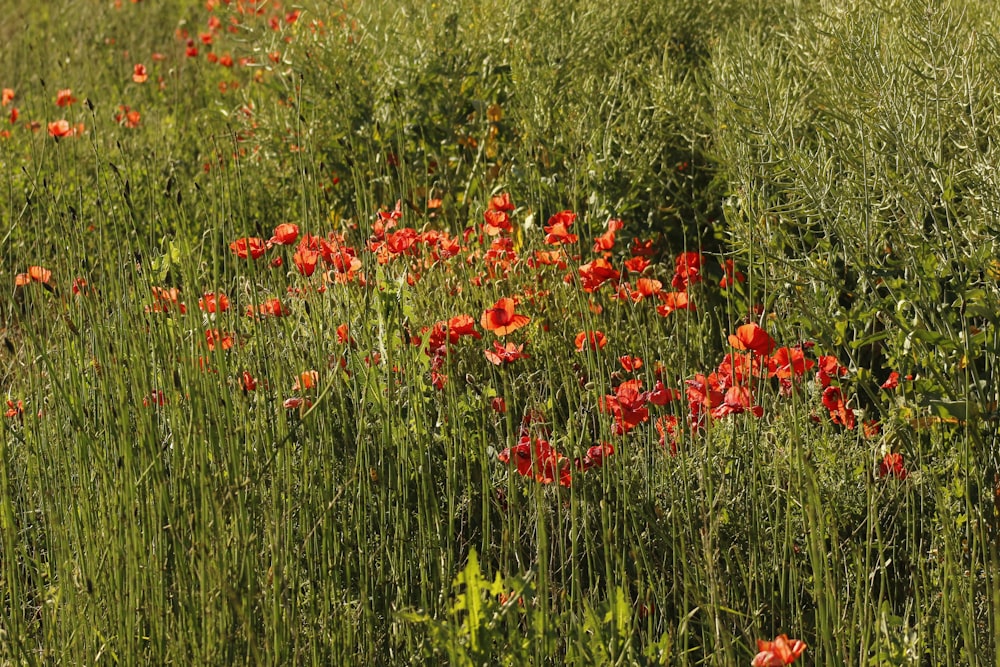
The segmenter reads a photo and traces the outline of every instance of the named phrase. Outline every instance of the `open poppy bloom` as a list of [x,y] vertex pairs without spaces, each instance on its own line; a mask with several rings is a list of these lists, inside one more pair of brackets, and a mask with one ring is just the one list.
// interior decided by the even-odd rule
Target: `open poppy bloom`
[[784,633],[771,641],[757,640],[758,652],[751,663],[753,667],[779,667],[792,664],[804,651],[808,647],[802,640],[790,640]]
[[550,484],[556,481],[562,486],[571,486],[571,468],[569,459],[554,449],[546,439],[523,436],[515,447],[505,449],[498,454],[498,459],[505,464],[513,460],[519,474],[523,476],[533,476],[537,482],[544,484]]
[[524,344],[518,345],[512,342],[503,344],[498,341],[494,341],[494,350],[485,350],[484,355],[488,361],[495,365],[499,365],[507,363],[511,363],[519,359],[530,358],[530,355],[523,352]]
[[524,326],[530,321],[529,317],[514,312],[516,303],[514,299],[507,297],[502,297],[491,307],[486,309],[483,314],[480,323],[482,327],[498,336],[504,336]]
[[822,403],[828,410],[833,423],[843,426],[848,429],[854,429],[855,425],[855,412],[847,407],[841,389],[835,386],[828,386],[824,391],[822,397]]
[[508,232],[512,230],[512,226],[507,212],[503,210],[490,209],[484,212],[484,219],[483,232],[490,236],[495,236],[504,231]]
[[730,344],[737,350],[749,350],[758,355],[768,355],[774,348],[775,343],[768,333],[754,322],[740,326],[737,330],[735,334],[730,334],[728,338]]
[[0,96],[0,107],[5,107],[14,99],[15,95],[15,90],[8,88],[4,88],[2,91],[2,96]]
[[73,130],[68,121],[63,119],[48,123],[47,128],[49,135],[55,138],[60,138],[73,135]]
[[607,343],[607,339],[604,333],[600,331],[588,331],[586,332],[580,332],[575,338],[574,343],[577,351],[582,351],[587,347],[595,351],[605,347]]
[[567,210],[555,214],[549,218],[548,225],[544,226],[544,231],[546,232],[545,243],[552,245],[557,245],[565,243],[570,244],[577,242],[578,236],[569,232],[569,228],[575,220],[576,214]]
[[203,311],[209,313],[224,312],[228,309],[230,304],[227,296],[222,293],[207,292],[203,297],[199,299],[199,308]]
[[21,286],[26,285],[32,282],[38,282],[48,284],[51,278],[51,271],[40,266],[30,266],[27,273],[17,274],[15,277],[15,286]]
[[695,310],[695,306],[690,301],[686,292],[659,292],[657,297],[661,300],[662,304],[656,307],[657,314],[665,317],[676,310]]
[[886,453],[879,467],[879,478],[894,477],[901,481],[906,479],[909,471],[905,468],[903,454],[896,452]]
[[72,94],[71,89],[65,89],[57,91],[56,105],[60,107],[65,107],[73,104],[78,101]]
[[265,254],[267,250],[267,245],[264,240],[256,237],[245,237],[237,240],[229,245],[230,249],[235,255],[241,259],[246,259],[248,258],[257,259]]
[[270,242],[277,245],[292,245],[297,239],[299,234],[299,230],[298,226],[292,223],[283,223],[276,226]]
[[145,65],[141,64],[137,64],[134,66],[132,78],[135,83],[144,83],[148,78],[148,73]]

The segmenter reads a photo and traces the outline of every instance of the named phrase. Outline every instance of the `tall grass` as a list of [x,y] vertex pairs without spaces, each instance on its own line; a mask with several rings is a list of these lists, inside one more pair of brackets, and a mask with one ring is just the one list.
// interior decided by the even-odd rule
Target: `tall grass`
[[[13,10],[21,22],[0,53],[0,87],[12,87],[21,116],[0,143],[2,243],[0,247],[0,377],[12,414],[0,423],[0,663],[359,664],[749,664],[759,640],[785,633],[806,641],[806,664],[991,664],[998,662],[997,280],[995,151],[996,11],[986,2],[924,4],[902,0],[878,7],[743,1],[642,3],[392,2],[238,11],[248,3],[95,4],[66,1],[44,13]],[[763,415],[733,414],[689,426],[689,388],[734,350],[726,337],[751,320],[814,363],[829,355],[857,428],[832,422],[813,366],[783,387],[765,368],[745,381]],[[609,217],[625,221],[610,257],[619,270],[633,237],[652,240],[658,253],[643,274],[670,288],[679,252],[701,252],[701,279],[684,288],[697,309],[657,315],[655,299],[614,298],[616,283],[585,293],[580,270]],[[320,237],[336,231],[356,250],[363,276],[337,282],[328,263],[307,279],[296,270],[293,247],[274,247],[258,261],[238,259],[228,245],[243,236],[267,237],[284,221]],[[601,466],[574,472],[570,486],[542,483],[498,459],[527,435],[580,462],[600,442],[615,446]],[[368,243],[399,201],[398,228],[448,231],[463,246],[458,256],[431,261],[428,248],[381,263]],[[494,366],[482,354],[498,338],[478,324],[484,309],[515,293],[531,323],[503,339],[525,344],[526,359]],[[616,433],[608,399],[629,378],[651,391],[658,379],[681,394],[625,435]],[[510,246],[521,261],[488,273],[481,224],[491,196],[504,191],[515,201]],[[578,213],[564,268],[526,264],[544,244],[546,219],[565,208]],[[482,339],[460,338],[438,362],[427,350],[434,324],[470,314]],[[58,117],[85,124],[84,135],[53,139],[45,125]],[[52,281],[14,286],[16,275],[37,264],[52,270]],[[197,304],[209,292],[229,295],[229,311],[208,313]],[[576,350],[578,332],[605,332],[606,348]],[[903,454],[905,480],[879,471],[888,453]],[[676,455],[653,424],[677,416]],[[747,281],[720,288],[726,258]],[[286,313],[261,317],[258,305],[276,296]],[[119,104],[141,111],[139,127],[125,127]],[[80,99],[66,108],[53,103],[63,87]],[[139,61],[152,72],[145,84],[130,79]],[[173,287],[186,308],[154,296]],[[234,58],[232,68],[206,60],[209,52]],[[642,357],[642,368],[624,369],[621,355]],[[892,370],[901,374],[898,389],[882,389]]]

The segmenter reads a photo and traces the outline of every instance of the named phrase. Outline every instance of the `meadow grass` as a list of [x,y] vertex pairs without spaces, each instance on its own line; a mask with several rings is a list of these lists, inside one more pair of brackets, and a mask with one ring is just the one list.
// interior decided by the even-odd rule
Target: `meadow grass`
[[[489,2],[306,3],[57,1],[41,7],[14,0],[0,35],[0,88],[12,90],[0,113],[0,381],[7,413],[0,425],[0,664],[672,664],[745,665],[778,634],[805,641],[803,664],[987,665],[1000,663],[1000,481],[996,367],[998,336],[997,10],[986,0],[788,3],[776,0]],[[529,321],[502,333],[504,297]],[[271,240],[256,259],[238,241]],[[280,223],[296,224],[295,240],[282,244]]]

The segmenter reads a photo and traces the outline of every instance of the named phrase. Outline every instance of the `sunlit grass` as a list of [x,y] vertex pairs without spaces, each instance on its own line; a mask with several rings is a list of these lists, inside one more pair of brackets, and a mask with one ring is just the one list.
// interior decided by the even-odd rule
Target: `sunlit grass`
[[806,664],[995,664],[998,660],[997,300],[996,81],[995,9],[986,2],[930,7],[906,0],[840,14],[767,2],[665,3],[406,3],[295,7],[234,2],[64,3],[43,11],[11,10],[21,30],[1,29],[0,88],[11,89],[0,114],[0,401],[0,663],[257,664],[748,664],[782,634]]

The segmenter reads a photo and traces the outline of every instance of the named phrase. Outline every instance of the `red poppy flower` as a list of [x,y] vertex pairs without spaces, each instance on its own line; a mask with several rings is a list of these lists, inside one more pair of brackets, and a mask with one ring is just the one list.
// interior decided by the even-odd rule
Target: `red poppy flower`
[[775,344],[773,340],[767,332],[755,323],[751,323],[740,326],[737,330],[735,334],[730,334],[728,338],[730,344],[737,350],[749,350],[754,353],[760,355],[768,355],[773,349]]
[[299,233],[299,227],[292,223],[282,223],[275,228],[270,243],[278,245],[290,245],[294,243],[298,237]]
[[657,306],[656,310],[659,315],[665,317],[676,310],[695,310],[694,304],[690,302],[689,298],[686,292],[659,292],[658,297],[663,304]]
[[653,388],[648,394],[648,399],[650,403],[659,406],[663,406],[675,400],[680,398],[680,391],[676,389],[667,388],[661,380],[657,380]]
[[768,360],[768,368],[770,377],[776,377],[782,381],[787,381],[804,376],[805,372],[809,370],[815,366],[815,361],[806,358],[800,345],[779,348]]
[[2,88],[2,94],[0,94],[0,107],[5,107],[14,99],[15,95],[15,90],[8,88]]
[[571,470],[570,461],[565,456],[553,449],[548,441],[541,438],[532,438],[525,436],[519,440],[517,445],[511,448],[507,448],[498,454],[498,459],[505,464],[513,460],[519,474],[534,477],[538,483],[549,484],[557,481],[560,485],[568,487],[571,483]]
[[144,83],[148,78],[148,73],[145,65],[141,64],[135,64],[133,71],[132,80],[136,83]]
[[623,266],[630,272],[640,274],[648,267],[649,267],[651,263],[649,259],[645,257],[637,256],[625,261]]
[[488,209],[484,214],[484,219],[483,232],[490,236],[495,236],[505,231],[510,232],[512,228],[509,216],[506,211],[500,210]]
[[700,270],[702,262],[702,257],[700,253],[691,251],[682,253],[677,256],[675,260],[675,272],[671,283],[674,288],[679,291],[686,291],[689,284],[697,283],[701,281]]
[[824,387],[830,386],[831,380],[837,378],[847,375],[848,369],[840,365],[836,357],[832,355],[824,355],[819,357],[818,363],[819,367],[817,371],[817,381]]
[[47,129],[49,135],[56,138],[60,138],[72,135],[73,130],[68,121],[63,119],[47,123]]
[[828,386],[824,391],[822,397],[822,403],[828,409],[832,421],[836,424],[843,426],[848,429],[854,429],[855,425],[855,415],[852,409],[847,408],[841,389],[835,386]]
[[302,247],[300,247],[294,254],[292,259],[300,274],[306,277],[312,276],[315,271],[317,262],[320,256],[318,252]]
[[506,403],[503,397],[498,396],[491,399],[490,403],[491,409],[500,414],[506,413],[507,410]]
[[611,412],[615,418],[614,432],[620,435],[628,432],[643,422],[647,421],[649,416],[648,410],[645,406],[647,401],[647,394],[641,391],[641,382],[637,380],[628,380],[620,384],[615,390],[615,394],[604,396],[598,407],[605,412]]
[[5,413],[5,417],[9,419],[18,418],[22,417],[24,410],[23,401],[19,400],[15,401],[7,399],[6,403],[8,407]]
[[771,641],[757,640],[758,652],[751,663],[753,667],[781,667],[792,664],[804,651],[807,647],[805,643],[800,640],[790,640],[783,634]]
[[347,344],[354,345],[355,341],[350,337],[348,324],[342,322],[336,329],[336,336],[338,344],[342,345]]
[[612,250],[614,246],[616,232],[623,227],[623,222],[619,219],[612,219],[608,221],[606,231],[597,237],[594,242],[593,251],[599,253]]
[[292,390],[296,392],[312,389],[318,385],[319,375],[317,371],[313,370],[309,370],[301,373],[293,384]]
[[628,355],[619,357],[619,361],[622,367],[625,371],[630,372],[640,369],[643,365],[643,361],[641,358]]
[[71,89],[64,89],[57,92],[56,105],[60,107],[65,107],[73,104],[77,102],[77,98],[73,97]]
[[512,212],[515,207],[511,201],[509,193],[502,193],[491,197],[488,207],[491,210],[507,212]]
[[248,392],[256,390],[258,383],[257,379],[248,371],[244,371],[240,377],[240,384],[243,390]]
[[518,345],[512,342],[503,344],[498,341],[494,341],[494,350],[485,349],[484,354],[487,360],[496,365],[511,363],[519,359],[524,359],[531,357],[523,351],[524,344]]
[[656,419],[655,426],[659,436],[659,445],[666,448],[668,444],[667,439],[669,436],[669,445],[671,456],[677,456],[677,443],[678,427],[679,421],[677,417],[673,415],[664,415]]
[[514,313],[516,303],[514,299],[507,297],[502,297],[491,307],[486,309],[483,314],[480,323],[482,327],[498,336],[504,336],[524,326],[531,320],[528,316]]
[[639,257],[650,258],[656,255],[658,252],[652,239],[645,240],[641,240],[635,237],[629,251],[633,257]]
[[15,277],[15,286],[21,286],[26,285],[32,282],[38,282],[48,284],[51,278],[51,271],[40,266],[30,266],[27,273],[17,274]]
[[213,352],[218,345],[223,350],[228,350],[232,348],[234,344],[234,340],[231,333],[221,332],[216,329],[210,329],[205,331],[206,343],[209,350]]
[[575,465],[577,469],[583,472],[595,467],[602,467],[606,458],[614,454],[615,450],[614,446],[609,443],[602,443],[589,447],[584,458],[575,460]]
[[620,277],[620,272],[615,269],[608,261],[602,258],[598,258],[589,263],[579,266],[579,273],[581,281],[581,286],[584,292],[590,293],[595,291],[606,282],[611,281],[618,281]]
[[167,404],[168,402],[167,398],[162,390],[153,390],[151,393],[143,398],[143,403],[144,407],[161,407]]
[[246,259],[248,258],[257,259],[265,254],[268,248],[266,242],[262,239],[255,237],[245,237],[237,240],[229,245],[230,249],[235,255],[241,259]]
[[879,477],[883,479],[890,476],[902,481],[907,478],[908,472],[904,465],[903,455],[897,452],[895,453],[886,453],[879,467]]
[[899,378],[900,376],[898,372],[892,371],[886,381],[879,386],[884,389],[891,390],[897,388],[899,384]]
[[217,294],[209,292],[199,299],[199,308],[203,311],[208,313],[225,312],[229,307],[229,300],[227,296],[221,293]]
[[575,346],[577,351],[583,351],[588,345],[591,350],[596,350],[604,348],[608,342],[604,333],[600,331],[588,331],[578,333],[574,341]]
[[730,259],[726,259],[723,265],[725,275],[720,281],[720,286],[723,290],[736,283],[743,283],[746,279],[744,274],[735,269],[734,260]]
[[546,232],[545,243],[552,245],[557,245],[565,243],[570,244],[577,242],[578,236],[569,232],[569,228],[576,219],[576,214],[570,211],[566,210],[555,214],[549,218],[548,223],[543,229]]

